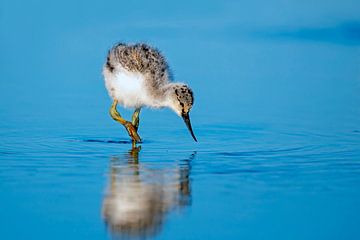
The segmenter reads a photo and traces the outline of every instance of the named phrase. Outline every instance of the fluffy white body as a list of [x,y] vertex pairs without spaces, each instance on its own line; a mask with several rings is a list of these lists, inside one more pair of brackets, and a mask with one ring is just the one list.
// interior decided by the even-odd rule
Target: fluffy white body
[[148,90],[146,83],[146,76],[141,73],[137,72],[131,72],[120,66],[117,66],[116,71],[111,72],[104,66],[103,73],[105,81],[105,85],[109,94],[114,100],[118,100],[119,104],[126,108],[137,108],[141,107],[146,106],[153,108],[158,108],[165,107],[169,105],[167,100],[159,101],[159,99],[152,97]]

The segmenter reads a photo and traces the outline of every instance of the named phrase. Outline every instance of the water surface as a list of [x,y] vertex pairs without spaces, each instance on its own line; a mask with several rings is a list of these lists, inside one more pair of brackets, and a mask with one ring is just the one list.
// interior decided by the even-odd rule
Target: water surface
[[[248,3],[215,1],[140,3],[75,3],[68,1],[52,3],[6,1],[1,2],[0,113],[0,239],[9,239],[277,239],[359,239],[360,205],[360,34],[359,4],[352,1],[319,1],[314,5],[296,2]],[[125,130],[107,115],[111,102],[104,87],[101,70],[108,48],[118,40],[133,42],[145,41],[158,47],[168,59],[176,80],[190,83],[195,93],[195,104],[191,114],[193,128],[199,142],[193,141],[181,119],[169,110],[144,110],[140,117],[140,134],[144,141],[139,149],[132,149]],[[129,119],[132,110],[118,109]]]

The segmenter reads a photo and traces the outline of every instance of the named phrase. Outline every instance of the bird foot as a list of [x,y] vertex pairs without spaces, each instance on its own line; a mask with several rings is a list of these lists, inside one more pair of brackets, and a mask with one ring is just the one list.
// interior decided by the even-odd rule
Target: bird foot
[[131,122],[127,121],[124,125],[130,137],[132,138],[133,142],[138,143],[142,142],[141,141],[141,139],[137,132],[136,128]]

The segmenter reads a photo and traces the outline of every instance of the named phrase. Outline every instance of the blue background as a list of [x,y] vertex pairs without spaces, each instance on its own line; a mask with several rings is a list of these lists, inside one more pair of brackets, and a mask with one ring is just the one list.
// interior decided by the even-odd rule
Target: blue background
[[[188,83],[195,91],[195,104],[191,114],[194,130],[199,140],[198,144],[193,143],[182,121],[169,110],[143,110],[141,117],[140,135],[145,139],[139,158],[140,163],[171,165],[187,158],[196,151],[196,156],[192,163],[192,205],[180,212],[174,211],[167,214],[165,223],[155,239],[359,239],[360,193],[360,127],[360,32],[359,1],[93,1],[33,1],[1,0],[0,5],[0,143],[0,239],[85,239],[104,239],[112,237],[101,219],[101,203],[107,186],[111,156],[124,156],[130,148],[130,144],[113,144],[108,141],[127,141],[126,131],[107,115],[111,102],[104,87],[101,71],[108,49],[118,41],[148,43],[160,49],[167,58],[176,80]],[[128,118],[132,111],[121,109]]]

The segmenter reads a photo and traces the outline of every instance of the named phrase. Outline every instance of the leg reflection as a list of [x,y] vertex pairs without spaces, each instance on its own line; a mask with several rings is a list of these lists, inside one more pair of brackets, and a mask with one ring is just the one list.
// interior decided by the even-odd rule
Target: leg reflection
[[163,164],[158,165],[141,163],[139,160],[140,147],[132,149],[123,156],[119,157],[112,157],[111,162],[109,184],[108,190],[103,202],[102,214],[105,222],[113,234],[131,237],[142,238],[155,235],[161,228],[167,213],[173,209],[186,206],[191,204],[191,194],[190,179],[191,161],[195,158],[195,153],[188,158],[175,165],[170,167]]

